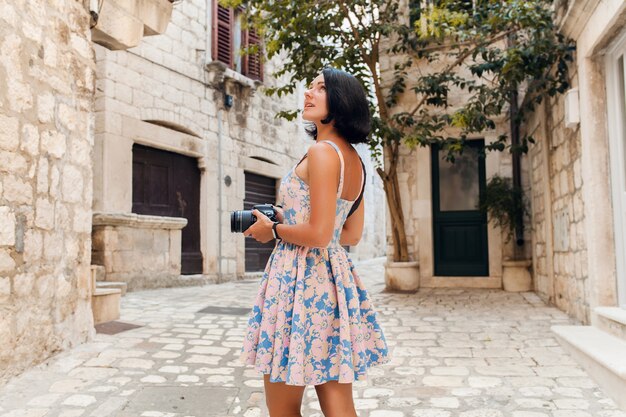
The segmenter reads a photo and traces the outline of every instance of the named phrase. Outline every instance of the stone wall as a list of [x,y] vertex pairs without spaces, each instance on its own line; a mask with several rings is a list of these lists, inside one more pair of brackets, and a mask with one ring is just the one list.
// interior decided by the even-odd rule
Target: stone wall
[[0,342],[0,382],[45,359],[53,353],[89,339],[94,329],[90,303],[90,248],[92,184],[91,154],[93,143],[92,112],[94,84],[94,61],[90,39],[88,15],[81,2],[73,0],[0,2]]
[[[589,315],[587,256],[587,243],[585,237],[585,217],[582,190],[583,184],[581,166],[581,139],[578,127],[571,129],[565,127],[564,116],[564,96],[546,100],[525,126],[536,138],[536,143],[531,145],[528,157],[532,168],[531,209],[535,289],[544,298],[578,319],[585,320]],[[572,76],[573,87],[578,85],[575,66]]]
[[560,96],[544,103],[526,125],[526,129],[536,137],[537,143],[531,147],[529,155],[532,171],[533,254],[535,286],[537,293],[584,323],[593,322],[593,308],[600,306],[615,306],[617,302],[617,287],[624,284],[617,282],[613,203],[611,192],[610,147],[607,95],[607,58],[615,41],[624,33],[624,22],[626,18],[626,6],[621,0],[608,0],[600,4],[591,0],[581,0],[573,2],[562,2],[557,10],[557,22],[563,34],[576,42],[576,57],[570,66],[571,86],[577,89],[577,95],[571,102],[574,107],[579,107],[580,120],[570,120],[572,128],[565,126],[565,96]]
[[[93,220],[92,243],[92,262],[96,265],[102,265],[108,281],[126,282],[128,290],[151,288],[169,287],[182,284],[179,278],[181,269],[181,230],[187,223],[186,219],[130,214],[115,215],[95,214]],[[194,280],[188,280],[186,284],[194,284]]]

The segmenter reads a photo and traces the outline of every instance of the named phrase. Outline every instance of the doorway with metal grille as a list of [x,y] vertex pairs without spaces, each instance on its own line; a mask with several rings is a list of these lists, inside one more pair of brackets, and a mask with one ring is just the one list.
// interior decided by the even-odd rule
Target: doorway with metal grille
[[[276,179],[249,172],[245,172],[245,187],[244,210],[251,210],[254,205],[267,203],[274,204],[276,200]],[[270,256],[275,244],[274,240],[267,243],[263,244],[251,238],[245,238],[245,272],[256,272],[263,271]]]

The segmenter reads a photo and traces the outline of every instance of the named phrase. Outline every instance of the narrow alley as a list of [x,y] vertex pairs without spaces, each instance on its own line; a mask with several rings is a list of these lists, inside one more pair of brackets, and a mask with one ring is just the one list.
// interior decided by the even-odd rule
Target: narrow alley
[[[561,348],[550,330],[550,326],[574,323],[565,313],[545,305],[534,293],[507,293],[499,290],[423,289],[414,295],[383,293],[383,258],[358,263],[357,268],[373,298],[392,352],[392,363],[370,370],[368,380],[354,383],[355,405],[361,417],[626,417],[586,374]],[[257,279],[224,284],[129,293],[123,298],[120,322],[140,326],[110,335],[99,333],[93,342],[63,353],[21,375],[0,390],[0,417],[184,417],[266,416],[261,376],[237,360],[248,312],[258,286]],[[308,387],[305,393],[303,416],[321,417],[314,388]]]

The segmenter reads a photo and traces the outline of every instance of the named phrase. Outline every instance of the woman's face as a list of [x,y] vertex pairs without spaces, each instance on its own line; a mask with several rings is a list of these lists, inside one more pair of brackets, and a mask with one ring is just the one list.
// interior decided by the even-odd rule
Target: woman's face
[[304,94],[304,107],[302,117],[304,120],[312,122],[318,122],[326,118],[328,114],[327,95],[323,74],[319,74],[310,84]]

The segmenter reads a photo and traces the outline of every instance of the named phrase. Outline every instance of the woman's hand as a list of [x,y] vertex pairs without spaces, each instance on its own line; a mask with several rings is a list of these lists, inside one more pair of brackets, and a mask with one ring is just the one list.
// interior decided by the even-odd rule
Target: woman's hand
[[272,231],[273,223],[269,218],[259,211],[255,209],[252,213],[257,219],[255,223],[243,232],[244,236],[249,236],[262,243],[266,243],[274,239]]
[[284,223],[284,209],[281,207],[276,206],[272,206],[274,209],[276,213],[277,222]]

